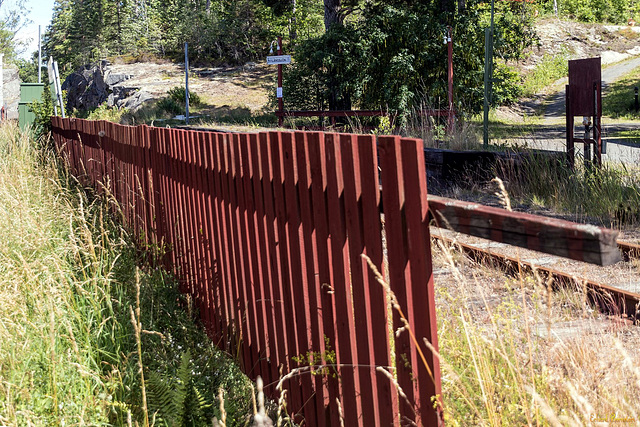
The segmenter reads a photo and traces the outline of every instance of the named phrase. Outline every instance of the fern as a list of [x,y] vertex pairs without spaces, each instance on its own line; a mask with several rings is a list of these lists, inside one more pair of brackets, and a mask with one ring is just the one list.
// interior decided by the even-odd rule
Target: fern
[[176,426],[193,426],[206,424],[205,411],[212,407],[212,403],[207,401],[206,397],[194,386],[192,371],[191,354],[189,350],[182,354],[180,365],[173,380],[163,379],[161,375],[156,372],[149,372],[148,379],[147,395],[149,407],[156,417],[156,422],[161,425]]

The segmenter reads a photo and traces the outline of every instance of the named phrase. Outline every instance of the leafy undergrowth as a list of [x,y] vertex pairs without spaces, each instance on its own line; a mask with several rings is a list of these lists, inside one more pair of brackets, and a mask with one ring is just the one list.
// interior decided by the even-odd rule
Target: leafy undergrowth
[[[104,200],[90,195],[58,166],[51,151],[37,148],[33,140],[10,125],[0,126],[0,297],[0,425],[211,425],[212,418],[222,419],[218,394],[223,388],[227,426],[248,424],[252,416],[252,385],[227,355],[216,349],[196,321],[190,301],[178,293],[176,281],[162,269],[151,267],[143,261],[148,257],[136,250],[126,229],[119,226]],[[147,384],[142,386],[140,365]],[[146,407],[142,402],[146,391]]]

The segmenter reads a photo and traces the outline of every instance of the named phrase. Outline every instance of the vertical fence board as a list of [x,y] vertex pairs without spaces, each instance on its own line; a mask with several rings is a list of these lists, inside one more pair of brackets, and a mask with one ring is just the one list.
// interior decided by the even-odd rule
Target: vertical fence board
[[[380,215],[380,190],[376,143],[375,139],[365,136],[359,136],[357,141],[360,172],[362,223],[364,242],[364,252],[378,269],[380,273],[384,275],[384,261],[382,241],[382,227]],[[390,326],[389,324],[386,293],[372,271],[362,258],[359,265],[355,260],[352,265],[357,266],[363,270],[365,309],[371,316],[369,330],[372,335],[373,355],[372,363],[377,367],[391,367],[391,361],[389,335]],[[382,373],[376,371],[376,376],[374,385],[376,405],[377,424],[387,426],[397,424],[398,403],[396,391],[392,389],[390,380]]]
[[[313,211],[313,217],[316,235],[318,271],[317,284],[321,297],[321,313],[325,339],[330,347],[325,346],[325,342],[321,343],[320,353],[324,363],[332,363],[328,358],[328,352],[337,350],[333,347],[336,341],[335,319],[336,315],[331,288],[331,267],[329,231],[329,219],[325,195],[327,191],[327,168],[325,155],[326,147],[324,134],[316,133],[309,135],[308,142],[312,198],[314,204]],[[319,414],[326,419],[326,424],[332,426],[340,424],[340,415],[336,403],[339,396],[339,382],[335,374],[336,370],[335,366],[330,366],[327,370],[326,381],[329,401],[324,414]]]
[[[305,246],[302,242],[304,238],[302,231],[300,213],[300,204],[298,196],[298,191],[300,170],[296,160],[296,147],[293,133],[281,133],[282,161],[282,168],[284,180],[284,191],[288,241],[287,245],[291,279],[292,301],[295,308],[295,320],[297,331],[298,356],[305,359],[312,347],[311,342],[311,325],[307,277],[304,273],[307,269],[305,254]],[[313,394],[313,379],[307,371],[297,377],[301,385],[302,408],[304,415],[304,419],[317,419]],[[308,365],[309,361],[305,360],[295,365]]]
[[[313,201],[311,195],[311,175],[308,148],[307,132],[295,132],[295,154],[298,173],[298,194],[300,210],[300,222],[301,244],[303,248],[305,267],[307,293],[309,322],[310,350],[314,357],[307,362],[318,365],[323,362],[314,356],[322,353],[324,346],[324,331],[319,308],[321,307],[320,284],[318,277],[317,248],[316,235],[313,219]],[[324,408],[329,405],[329,398],[324,386],[323,368],[312,368],[311,377],[315,393],[315,399],[313,412],[310,416],[316,415],[312,420],[316,420],[317,425],[323,427],[327,424],[324,415]]]
[[274,208],[273,184],[274,178],[271,157],[271,139],[267,133],[259,133],[259,142],[262,177],[262,192],[265,209],[265,225],[267,237],[266,243],[270,249],[269,258],[271,277],[271,287],[270,298],[272,302],[274,321],[276,325],[277,353],[277,367],[285,376],[290,370],[290,362],[286,356],[293,353],[289,349],[286,337],[288,332],[286,328],[289,324],[285,319],[283,301],[282,278],[279,266],[279,253],[277,235],[278,230]]
[[256,228],[259,258],[260,258],[259,269],[261,274],[259,279],[262,285],[262,299],[267,333],[268,359],[269,371],[265,377],[265,384],[270,384],[278,380],[279,374],[279,356],[284,349],[283,325],[278,322],[275,306],[275,300],[273,262],[273,258],[271,254],[271,231],[267,217],[265,200],[263,194],[263,185],[268,178],[264,175],[262,164],[261,143],[262,135],[250,135],[249,146],[251,153],[252,181],[254,200],[256,212]]
[[[365,253],[364,238],[364,217],[371,216],[379,221],[380,216],[379,211],[363,211],[362,206],[362,194],[360,158],[360,146],[369,142],[369,146],[375,144],[374,137],[359,140],[356,135],[340,135],[341,164],[337,166],[343,171],[346,230],[349,240],[349,256],[355,328],[357,347],[357,370],[360,382],[361,422],[366,426],[380,424],[379,415],[379,409],[373,399],[373,393],[376,389],[376,379],[373,370],[374,357],[373,350],[373,337],[376,332],[370,328],[372,324],[372,315],[368,297],[368,285],[379,286],[376,282],[365,285],[365,277],[369,277],[364,269],[361,254]],[[387,330],[382,328],[378,333]]]
[[258,224],[259,218],[256,214],[257,210],[255,200],[253,184],[256,172],[250,160],[253,156],[251,139],[257,138],[257,134],[241,134],[240,139],[240,152],[236,154],[242,168],[241,182],[244,199],[244,219],[246,223],[245,241],[247,242],[247,252],[248,259],[244,262],[250,266],[251,276],[246,278],[250,295],[249,302],[254,313],[251,327],[257,343],[252,350],[256,370],[252,369],[248,374],[255,378],[257,374],[263,373],[263,379],[267,380],[266,374],[270,369],[267,359],[268,341],[271,339],[264,308],[264,289],[262,285],[263,269],[263,261],[260,254],[258,238]]
[[243,354],[245,361],[245,372],[253,372],[258,361],[257,357],[258,353],[252,350],[258,341],[255,317],[255,309],[253,295],[251,288],[251,267],[249,261],[249,245],[252,243],[247,240],[247,228],[248,228],[244,195],[244,187],[242,183],[244,170],[241,161],[241,135],[232,133],[229,146],[229,162],[232,172],[231,191],[232,197],[231,202],[234,207],[233,222],[234,222],[233,233],[237,242],[236,251],[236,261],[239,273],[238,279],[240,312],[244,313],[240,324],[243,332]]
[[421,355],[413,366],[414,390],[417,397],[416,403],[422,425],[439,425],[444,422],[439,407],[437,411],[433,409],[432,398],[442,396],[439,360],[423,343],[423,339],[429,341],[434,348],[438,349],[434,285],[433,282],[428,211],[426,173],[424,161],[418,160],[424,154],[422,140],[412,139],[402,139],[400,142],[401,148],[403,181],[410,184],[405,185],[405,207],[406,229],[410,269],[407,283],[410,293],[405,312],[417,338],[416,351],[421,351]]
[[199,136],[197,132],[187,132],[188,138],[187,148],[189,159],[190,180],[188,185],[191,187],[193,212],[193,216],[195,220],[194,235],[194,245],[197,249],[196,255],[197,259],[195,267],[195,282],[197,293],[196,302],[198,306],[200,317],[205,325],[207,320],[207,294],[205,286],[208,280],[207,273],[207,256],[204,238],[204,225],[205,221],[203,213],[202,186],[200,176],[200,171],[198,159],[198,138]]
[[209,225],[212,248],[214,252],[214,261],[212,265],[212,273],[214,277],[212,297],[215,304],[213,309],[216,313],[217,320],[216,325],[215,337],[219,346],[225,348],[227,340],[225,322],[228,317],[229,308],[227,302],[224,283],[225,283],[223,267],[223,252],[220,234],[221,224],[221,216],[217,198],[219,183],[219,179],[214,152],[216,148],[216,142],[218,134],[206,133],[204,143],[204,156],[206,167],[206,178],[208,203],[210,207],[210,221]]
[[338,365],[341,387],[341,398],[340,405],[344,408],[354,408],[344,414],[345,424],[350,426],[361,425],[357,415],[363,412],[360,403],[356,397],[361,391],[357,385],[359,381],[358,371],[353,367],[355,350],[355,329],[353,315],[350,285],[348,281],[350,273],[348,262],[348,244],[346,232],[344,205],[344,184],[341,163],[341,154],[339,148],[339,137],[336,133],[325,135],[326,145],[327,187],[327,199],[331,248],[331,283],[336,313],[341,313],[335,319],[337,338],[335,346]]
[[[431,332],[425,333],[425,325],[416,322],[428,322],[435,313],[429,313],[431,305],[427,295],[432,294],[433,290],[427,291],[428,286],[433,287],[430,260],[425,260],[425,254],[412,253],[429,244],[427,239],[420,244],[420,239],[428,238],[428,231],[420,230],[421,219],[427,208],[421,204],[426,202],[426,176],[417,176],[418,172],[412,169],[416,160],[410,158],[412,153],[417,153],[419,144],[418,140],[402,140],[398,137],[379,137],[382,161],[382,176],[383,198],[388,247],[390,285],[405,316],[409,327],[415,334],[414,342],[397,311],[394,312],[394,330],[404,328],[402,333],[396,336],[395,345],[397,380],[407,397],[399,402],[401,421],[414,422],[418,424],[437,425],[439,417],[429,404],[431,398],[424,378],[427,367],[418,352],[423,346],[420,341],[424,338],[432,339]],[[419,388],[415,386],[414,379],[421,382]],[[427,330],[433,326],[428,323]],[[402,143],[408,146],[402,149]],[[422,225],[426,227],[426,219]]]

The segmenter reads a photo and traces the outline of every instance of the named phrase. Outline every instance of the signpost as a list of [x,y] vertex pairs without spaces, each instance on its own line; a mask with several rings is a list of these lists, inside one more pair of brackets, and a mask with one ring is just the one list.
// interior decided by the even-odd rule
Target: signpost
[[289,55],[280,55],[276,56],[267,56],[267,64],[270,65],[290,64],[291,62],[291,56]]
[[[283,82],[282,67],[283,64],[291,64],[291,55],[282,55],[282,38],[278,36],[277,41],[277,56],[267,56],[267,65],[277,65],[278,69],[278,82],[277,91],[276,95],[278,100],[278,112],[281,113],[278,117],[278,126],[282,127],[283,123],[284,115],[282,114],[284,109],[283,106],[283,93],[282,86]],[[271,49],[270,53],[273,53]]]

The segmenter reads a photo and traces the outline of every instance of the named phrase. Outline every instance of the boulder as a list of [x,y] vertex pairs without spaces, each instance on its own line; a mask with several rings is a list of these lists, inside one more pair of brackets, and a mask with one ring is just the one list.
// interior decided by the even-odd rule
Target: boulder
[[[67,110],[91,110],[106,102],[110,106],[134,105],[136,109],[144,102],[148,101],[148,97],[144,95],[137,95],[139,87],[126,87],[121,84],[130,79],[131,75],[115,73],[107,68],[109,64],[106,60],[99,63],[85,66],[68,76],[62,85],[62,89],[67,91]],[[131,97],[136,98],[130,102],[126,102]]]
[[108,87],[104,80],[104,69],[102,63],[98,65],[86,66],[68,76],[62,85],[62,90],[67,90],[67,110],[72,111],[73,109],[82,110],[89,110],[97,107],[106,101],[109,95]]
[[139,109],[145,104],[154,100],[153,95],[145,91],[141,90],[134,93],[133,95],[119,101],[118,101],[116,105],[121,108],[125,108],[132,112],[135,112]]

